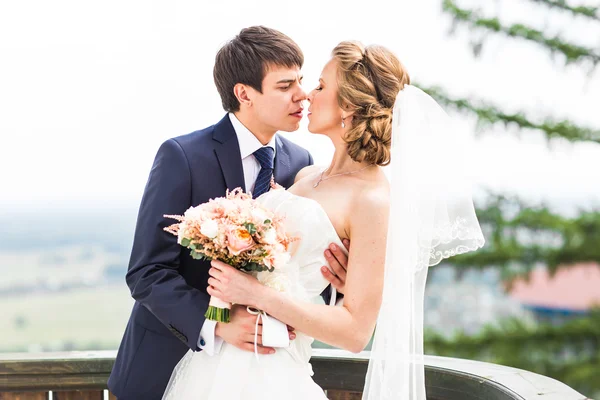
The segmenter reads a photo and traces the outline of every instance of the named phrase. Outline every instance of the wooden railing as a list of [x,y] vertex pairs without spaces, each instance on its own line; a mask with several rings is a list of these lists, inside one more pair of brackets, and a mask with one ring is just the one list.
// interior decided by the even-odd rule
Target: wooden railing
[[[44,353],[30,354],[26,353],[0,354],[0,400],[107,400],[116,399],[104,389],[114,361],[115,351],[94,352]],[[426,356],[426,383],[428,400],[586,400],[584,396],[558,381],[526,371],[491,364],[465,360]],[[353,354],[337,350],[327,350],[315,349],[311,363],[313,367],[315,381],[326,390],[329,399],[348,400],[360,399],[368,362],[368,353]]]

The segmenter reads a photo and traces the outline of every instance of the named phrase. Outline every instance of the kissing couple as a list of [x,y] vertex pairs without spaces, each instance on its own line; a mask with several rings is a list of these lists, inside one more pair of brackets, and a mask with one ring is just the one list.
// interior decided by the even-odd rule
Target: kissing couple
[[[175,400],[208,399],[287,400],[326,399],[324,392],[312,379],[311,344],[314,339],[351,352],[361,352],[373,337],[373,342],[363,398],[374,400],[394,399],[425,400],[423,353],[423,296],[428,267],[454,255],[482,248],[484,239],[475,213],[463,158],[467,148],[465,134],[453,128],[448,116],[430,96],[411,84],[408,72],[395,54],[383,46],[344,41],[336,46],[311,91],[304,90],[302,79],[303,53],[297,44],[283,33],[263,26],[245,28],[217,52],[213,75],[226,115],[215,125],[165,141],[158,150],[141,201],[126,282],[135,301],[108,384],[119,400]],[[165,229],[164,213],[184,214],[185,210],[240,187],[264,206],[283,216],[285,227],[296,239],[285,269],[292,287],[284,293],[261,284],[256,278],[222,262],[195,260]],[[302,117],[307,116],[309,133],[328,137],[336,148],[329,167],[315,166],[309,152],[276,133],[297,131]],[[211,295],[233,304],[229,324],[204,319]],[[284,346],[269,346],[262,341],[271,319],[288,326],[289,341]],[[325,304],[313,300],[321,295]],[[251,309],[263,310],[258,316]]]

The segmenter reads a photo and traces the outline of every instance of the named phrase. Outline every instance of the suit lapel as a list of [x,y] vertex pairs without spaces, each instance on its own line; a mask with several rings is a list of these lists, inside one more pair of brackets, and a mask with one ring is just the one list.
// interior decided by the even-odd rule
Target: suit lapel
[[290,156],[284,147],[282,141],[278,134],[276,137],[276,148],[277,146],[276,154],[274,162],[274,178],[276,183],[278,183],[287,188],[293,183],[293,181],[290,183],[286,181],[289,180],[291,172],[290,161]]
[[224,177],[227,188],[230,190],[240,187],[246,191],[241,156],[238,139],[228,115],[226,115],[221,121],[215,125],[215,129],[213,134],[213,138],[216,142],[214,151],[216,155]]

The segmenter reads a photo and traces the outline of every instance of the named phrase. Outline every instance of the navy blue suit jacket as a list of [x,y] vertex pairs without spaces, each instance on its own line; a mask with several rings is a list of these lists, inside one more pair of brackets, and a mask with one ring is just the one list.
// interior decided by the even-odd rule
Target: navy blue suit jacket
[[[208,128],[168,140],[161,145],[154,161],[140,206],[131,256],[126,279],[135,303],[122,340],[108,384],[109,389],[121,400],[147,400],[160,399],[176,364],[189,349],[198,351],[197,344],[209,299],[206,292],[209,263],[192,259],[188,251],[177,244],[176,237],[162,230],[175,221],[164,219],[163,214],[182,214],[190,207],[224,195],[227,190],[245,186],[238,138],[227,114],[220,122]],[[276,152],[274,176],[277,183],[287,188],[291,186],[298,171],[314,162],[308,151],[278,135],[276,139]]]

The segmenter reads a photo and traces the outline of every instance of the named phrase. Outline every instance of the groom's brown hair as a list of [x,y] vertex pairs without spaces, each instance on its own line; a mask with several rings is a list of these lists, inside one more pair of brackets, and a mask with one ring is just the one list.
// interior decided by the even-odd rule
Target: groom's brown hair
[[290,67],[303,67],[304,57],[300,48],[291,38],[276,30],[262,26],[252,26],[241,30],[239,34],[221,48],[216,55],[215,64],[213,71],[214,80],[221,98],[223,107],[226,111],[231,112],[239,111],[240,104],[233,91],[234,86],[239,83],[248,85],[262,93],[262,82],[270,66]]

